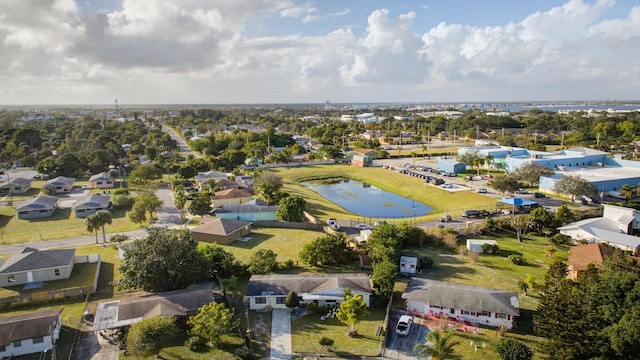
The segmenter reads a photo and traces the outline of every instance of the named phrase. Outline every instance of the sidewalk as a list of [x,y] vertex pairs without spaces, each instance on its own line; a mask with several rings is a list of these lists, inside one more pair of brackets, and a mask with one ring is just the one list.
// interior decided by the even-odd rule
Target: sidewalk
[[291,312],[287,309],[274,309],[272,312],[271,337],[271,344],[270,359],[290,359],[292,350],[291,343]]

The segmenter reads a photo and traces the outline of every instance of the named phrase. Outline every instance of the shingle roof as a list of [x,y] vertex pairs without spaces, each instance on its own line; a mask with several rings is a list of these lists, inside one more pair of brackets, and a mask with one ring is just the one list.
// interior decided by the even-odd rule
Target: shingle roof
[[75,249],[49,250],[39,250],[26,247],[9,258],[0,268],[0,274],[4,274],[28,271],[33,270],[66,266],[70,264],[75,254]]
[[517,293],[512,291],[506,291],[494,289],[454,283],[444,282],[413,277],[402,295],[402,299],[416,300],[438,306],[459,309],[476,312],[487,311],[510,315],[519,316],[519,305]]
[[50,335],[52,329],[56,326],[59,316],[63,310],[62,308],[55,309],[12,316],[0,317],[0,346],[5,346],[9,344],[13,341],[31,339],[37,337],[42,337]]
[[222,190],[214,193],[214,195],[213,200],[220,199],[236,198],[245,197],[249,197],[253,196],[247,191],[242,189],[232,188],[230,189]]
[[594,244],[581,245],[572,247],[569,254],[567,263],[572,266],[575,271],[581,271],[585,270],[589,264],[600,264],[603,262],[604,256],[608,255],[612,253],[612,249],[602,244],[598,244],[594,243]]
[[27,200],[20,206],[15,210],[17,211],[38,210],[51,209],[55,207],[57,203],[58,199],[57,197],[45,196],[38,196],[38,197]]
[[252,222],[246,221],[236,220],[230,219],[214,218],[213,220],[209,221],[204,224],[194,228],[190,231],[194,232],[210,234],[217,235],[228,235],[234,232],[243,228],[248,225],[252,224]]
[[64,185],[73,185],[76,179],[67,177],[60,176],[46,182],[45,185],[63,186]]
[[287,295],[290,291],[294,291],[299,295],[306,293],[311,293],[340,288],[348,288],[354,291],[371,293],[371,289],[370,280],[367,274],[361,273],[349,273],[347,274],[285,274],[263,275],[253,275],[249,281],[246,296],[263,296],[268,293],[274,295]]
[[106,172],[102,172],[91,176],[89,180],[89,182],[95,181],[98,180],[105,180],[110,179],[109,175]]
[[82,209],[86,209],[105,208],[109,206],[110,200],[110,195],[91,194],[76,201],[75,202],[72,208],[74,210]]
[[6,186],[10,184],[14,185],[25,186],[30,185],[32,181],[31,179],[27,179],[19,177],[15,178],[11,178],[7,183],[6,181],[1,183],[0,182],[0,187]]

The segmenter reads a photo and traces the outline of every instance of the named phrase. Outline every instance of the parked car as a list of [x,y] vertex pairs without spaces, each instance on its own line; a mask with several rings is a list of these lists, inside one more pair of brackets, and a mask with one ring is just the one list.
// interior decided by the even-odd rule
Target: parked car
[[533,196],[535,197],[533,198],[543,198],[547,196],[543,193],[538,192],[534,192]]
[[476,193],[487,193],[487,189],[485,188],[478,188],[477,190],[476,188]]
[[529,193],[526,189],[522,188],[519,188],[516,192],[519,194],[527,194]]
[[453,188],[453,185],[449,183],[445,183],[440,186],[443,188]]
[[370,230],[373,228],[370,225],[362,223],[361,223],[357,225],[356,224],[356,228],[360,230]]
[[434,180],[434,184],[438,186],[444,184],[445,182],[444,180],[439,178],[435,178]]
[[467,218],[476,217],[480,216],[480,211],[478,210],[465,210],[462,215],[463,217]]
[[451,222],[452,220],[452,216],[450,215],[444,215],[440,217],[440,221],[443,222]]
[[486,174],[481,176],[485,179],[492,179],[493,177],[494,176],[490,174]]
[[331,218],[326,221],[326,222],[328,226],[334,230],[339,230],[340,228],[339,223],[338,225],[337,219],[333,218]]
[[395,333],[401,336],[406,336],[409,334],[413,320],[411,316],[407,315],[402,315],[397,323]]

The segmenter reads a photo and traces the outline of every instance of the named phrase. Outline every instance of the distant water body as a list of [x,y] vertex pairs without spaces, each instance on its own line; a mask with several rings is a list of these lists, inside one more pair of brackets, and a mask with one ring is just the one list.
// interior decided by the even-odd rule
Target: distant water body
[[599,111],[605,111],[610,109],[614,110],[631,111],[636,110],[640,111],[640,104],[630,105],[597,104],[569,104],[565,105],[551,104],[512,105],[506,104],[501,106],[493,104],[489,105],[481,105],[477,104],[476,106],[472,105],[466,108],[469,109],[496,110],[500,110],[512,112],[521,112],[535,109],[539,109],[545,111],[557,112],[561,110],[566,111],[586,111],[590,110]]

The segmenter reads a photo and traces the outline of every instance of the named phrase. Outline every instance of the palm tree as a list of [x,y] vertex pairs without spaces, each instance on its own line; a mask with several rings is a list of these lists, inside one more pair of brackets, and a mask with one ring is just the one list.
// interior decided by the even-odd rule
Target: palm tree
[[428,149],[427,145],[423,144],[420,147],[422,151],[423,155],[425,155]]
[[424,356],[429,356],[433,360],[444,360],[452,358],[453,352],[453,347],[459,343],[451,340],[455,333],[448,331],[443,333],[439,330],[433,330],[429,331],[425,339],[426,340],[425,344],[416,344],[414,348],[414,352],[420,359]]
[[402,146],[398,145],[400,146],[397,146],[396,150],[398,151],[398,155],[400,155],[401,151],[403,150]]
[[96,244],[98,244],[98,231],[100,228],[99,220],[96,214],[91,214],[85,218],[84,223],[85,226],[87,231],[91,232],[95,232],[96,240]]
[[620,193],[625,196],[625,200],[630,200],[633,195],[633,189],[628,184],[624,184],[620,189]]
[[105,225],[109,224],[109,226],[112,222],[112,216],[110,212],[106,210],[99,210],[94,214],[98,220],[97,221],[97,222],[99,226],[102,230],[103,240],[103,244],[106,245]]
[[494,160],[494,157],[492,155],[488,154],[486,154],[483,159],[484,159],[484,163],[487,168],[487,174],[489,173],[492,161]]

